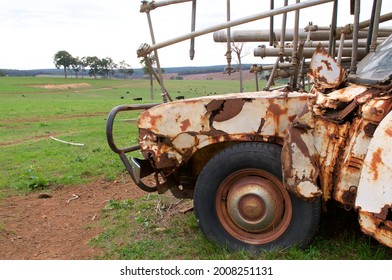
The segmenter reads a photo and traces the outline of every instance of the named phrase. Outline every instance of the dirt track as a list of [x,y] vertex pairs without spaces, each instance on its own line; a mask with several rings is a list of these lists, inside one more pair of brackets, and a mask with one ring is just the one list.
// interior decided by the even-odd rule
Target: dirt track
[[18,196],[9,197],[0,201],[0,259],[7,260],[48,260],[52,259],[73,260],[93,259],[100,254],[100,250],[92,248],[87,245],[88,241],[99,234],[103,230],[100,219],[100,211],[110,199],[130,199],[139,197],[144,194],[129,181],[121,182],[111,182],[99,181],[88,185],[75,187],[61,187],[49,192],[36,192]]

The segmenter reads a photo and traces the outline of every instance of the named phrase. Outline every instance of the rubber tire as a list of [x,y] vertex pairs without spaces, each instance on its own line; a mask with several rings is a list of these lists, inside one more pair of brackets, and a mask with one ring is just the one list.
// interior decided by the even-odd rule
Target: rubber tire
[[216,205],[216,198],[218,190],[222,182],[232,173],[243,169],[252,168],[256,168],[269,172],[282,182],[281,151],[281,147],[277,145],[268,143],[249,142],[245,142],[228,147],[217,154],[208,162],[202,170],[196,182],[194,198],[194,209],[201,230],[207,239],[211,241],[227,247],[232,250],[243,250],[252,251],[284,249],[294,246],[298,246],[302,248],[306,247],[311,241],[318,229],[321,210],[321,199],[309,202],[300,199],[293,194],[289,193],[292,205],[292,215],[288,226],[284,232],[274,240],[263,244],[251,244],[244,242],[233,236],[224,228],[217,214]]

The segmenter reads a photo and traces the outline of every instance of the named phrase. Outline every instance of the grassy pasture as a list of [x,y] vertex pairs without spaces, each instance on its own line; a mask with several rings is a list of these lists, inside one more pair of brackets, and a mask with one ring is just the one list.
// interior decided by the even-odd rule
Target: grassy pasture
[[[10,190],[26,190],[43,185],[74,185],[101,178],[113,181],[124,168],[115,154],[110,150],[107,144],[105,130],[107,115],[114,106],[122,104],[136,103],[132,98],[139,97],[143,98],[139,103],[161,102],[160,92],[155,88],[155,101],[150,100],[149,82],[145,80],[112,80],[12,77],[2,77],[0,81],[0,149],[2,155],[0,159],[0,191],[4,192]],[[183,95],[187,98],[211,94],[218,94],[236,91],[239,82],[229,81],[166,81],[166,86],[173,98],[179,95]],[[116,141],[128,145],[136,143],[136,125],[131,123],[138,117],[138,112],[120,114],[115,125]],[[83,147],[70,146],[51,140],[49,136],[72,142],[83,143]],[[252,90],[253,83],[249,82],[248,90]]]
[[[0,77],[0,196],[62,185],[71,186],[102,179],[112,181],[124,175],[124,168],[117,155],[112,152],[107,144],[105,130],[107,113],[116,105],[134,103],[132,97],[144,98],[136,103],[161,102],[159,91],[155,90],[156,101],[149,100],[149,82],[145,80],[105,80],[81,79]],[[311,247],[305,250],[292,249],[284,252],[261,253],[255,256],[244,252],[230,252],[206,241],[199,230],[193,213],[180,214],[169,211],[178,201],[166,196],[148,195],[140,199],[124,201],[111,200],[102,211],[104,218],[105,231],[91,242],[91,246],[103,248],[106,252],[102,258],[109,259],[392,259],[390,250],[380,245],[369,237],[359,233],[356,218],[348,215],[343,211],[332,217],[328,215],[323,218],[320,231]],[[171,80],[166,82],[166,86],[173,98],[180,94],[188,98],[211,94],[237,92],[239,82],[231,81],[199,81]],[[120,114],[115,125],[116,140],[123,145],[135,144],[137,135],[135,120],[138,116],[138,112]],[[83,143],[82,147],[63,144],[52,140],[49,136],[72,142]],[[254,83],[250,81],[245,84],[245,91],[254,90]],[[77,86],[73,84],[89,84]]]

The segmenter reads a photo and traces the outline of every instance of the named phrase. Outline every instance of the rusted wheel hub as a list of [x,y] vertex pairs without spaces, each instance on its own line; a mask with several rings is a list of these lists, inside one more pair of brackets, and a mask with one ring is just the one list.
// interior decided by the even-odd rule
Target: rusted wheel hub
[[290,198],[280,181],[273,175],[265,171],[257,169],[245,169],[234,173],[224,180],[218,191],[217,200],[217,214],[223,226],[230,234],[238,239],[254,244],[261,244],[269,242],[279,237],[287,228],[290,222],[292,214],[292,208]]

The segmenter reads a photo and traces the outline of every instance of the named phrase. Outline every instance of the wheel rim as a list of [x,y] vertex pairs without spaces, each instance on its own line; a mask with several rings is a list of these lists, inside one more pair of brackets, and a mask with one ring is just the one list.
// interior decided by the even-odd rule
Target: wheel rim
[[290,223],[292,215],[292,207],[291,200],[288,194],[280,180],[270,173],[259,169],[243,169],[232,174],[223,181],[218,190],[216,198],[216,209],[218,217],[222,225],[229,234],[237,239],[250,244],[265,244],[277,239],[285,232]]

